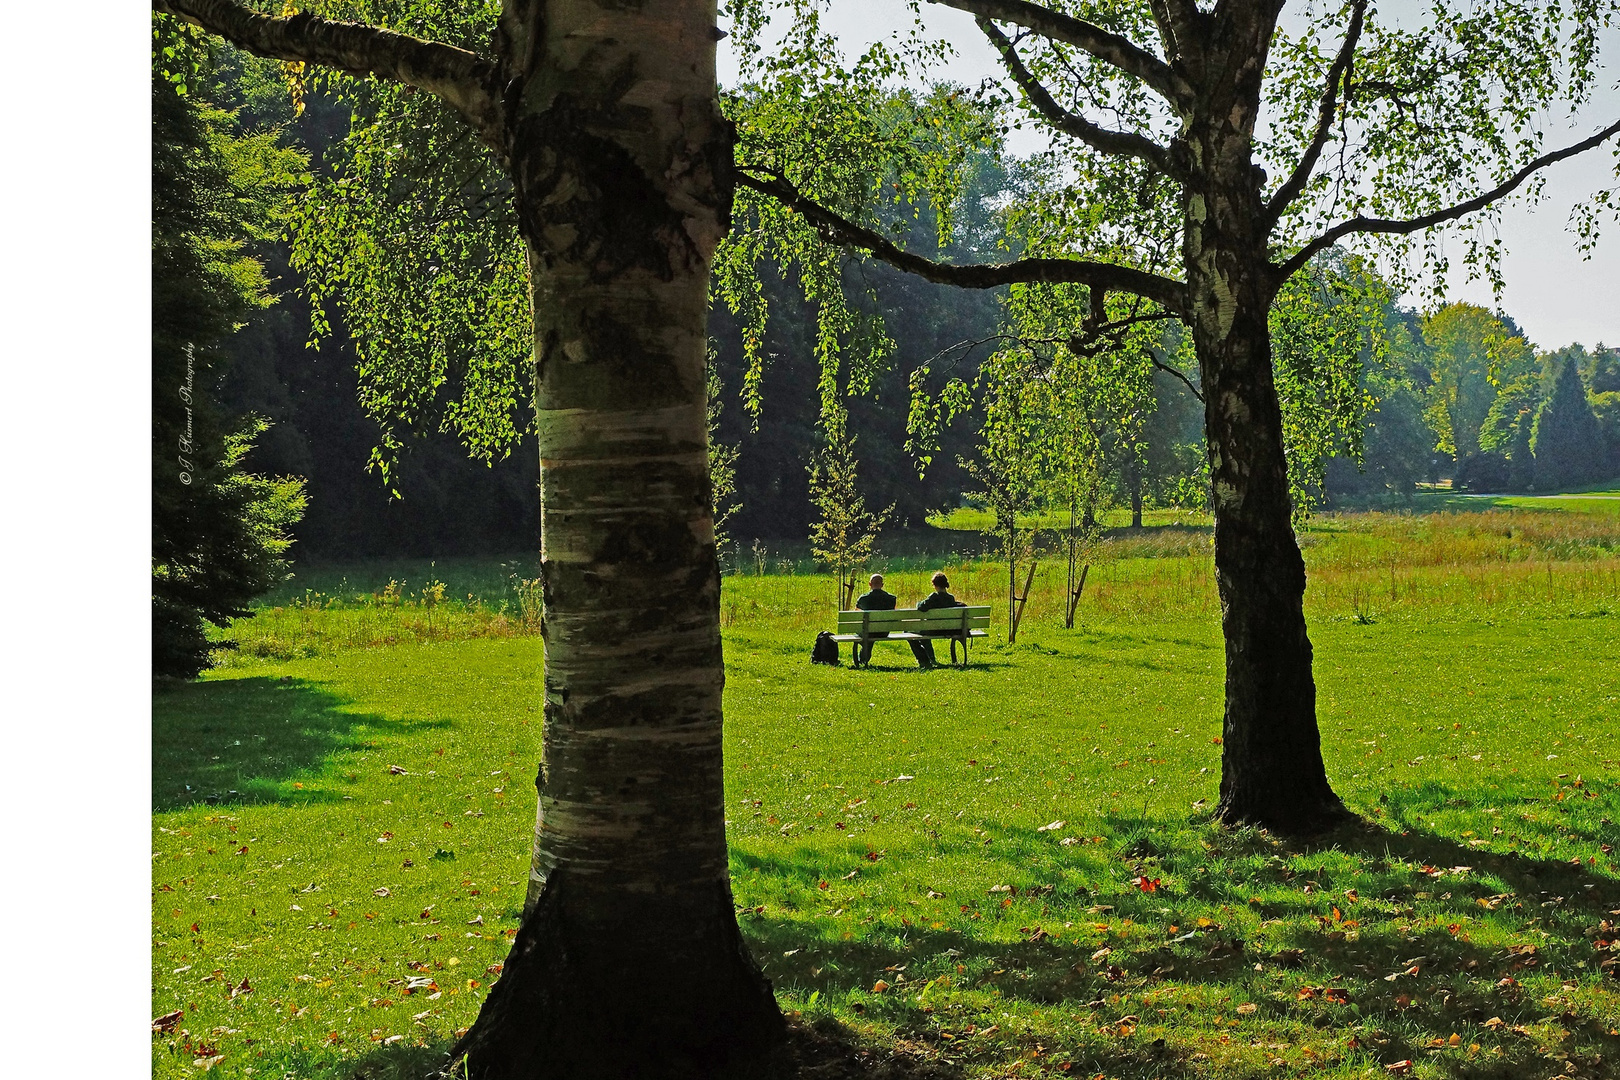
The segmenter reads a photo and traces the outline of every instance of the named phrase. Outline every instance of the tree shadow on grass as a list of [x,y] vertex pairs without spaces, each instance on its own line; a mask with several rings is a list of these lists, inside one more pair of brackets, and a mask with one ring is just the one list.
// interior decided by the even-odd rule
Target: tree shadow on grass
[[451,726],[448,721],[398,721],[349,710],[344,700],[313,683],[286,676],[214,680],[164,687],[154,693],[152,740],[152,808],[157,813],[202,803],[328,802],[342,795],[293,788],[294,778],[315,773],[333,755],[367,748],[376,729],[404,732]]
[[[786,1045],[775,1072],[760,1080],[957,1080],[961,1072],[912,1048],[878,1043],[863,1038],[826,1016],[808,1024],[789,1016]],[[379,1046],[336,1074],[344,1080],[440,1080],[450,1062],[449,1051],[454,1042],[444,1041],[422,1046]],[[460,1074],[451,1070],[450,1080]]]
[[959,674],[1006,669],[1014,665],[1009,661],[985,658],[975,654],[964,668],[952,663],[947,656],[938,654],[937,668],[930,670],[919,668],[910,656],[889,662],[879,662],[875,653],[873,662],[859,668],[849,665],[849,670],[857,672],[870,672],[874,674],[906,674],[917,676],[939,677],[952,672]]
[[[1221,1035],[1258,1047],[1269,1039],[1339,1046],[1349,1045],[1371,1067],[1427,1059],[1435,1075],[1479,1080],[1553,1074],[1567,1061],[1577,1076],[1598,1075],[1620,1056],[1620,1036],[1591,988],[1620,975],[1599,942],[1614,935],[1620,887],[1612,871],[1511,852],[1486,852],[1431,833],[1362,823],[1306,842],[1285,841],[1252,830],[1212,831],[1200,823],[1134,817],[1103,821],[1107,862],[1128,864],[1129,883],[1104,868],[1081,885],[1070,874],[1028,891],[1019,940],[988,940],[974,930],[992,924],[1004,899],[963,896],[985,921],[947,927],[918,924],[845,938],[830,924],[744,911],[744,932],[778,988],[820,998],[889,1027],[898,1042],[929,1046],[957,1061],[1004,1062],[1034,1047],[1003,1044],[999,1050],[960,1038],[969,1017],[941,1018],[917,990],[941,977],[1004,1002],[1062,1008],[1082,1025],[1069,1052],[1076,1068],[1128,1078],[1205,1076],[1212,1068],[1193,1055]],[[1149,1025],[1146,996],[1186,1000],[1252,1002],[1250,1013],[1210,1025],[1207,1017]],[[763,874],[804,878],[827,873],[825,853],[804,851],[741,859]],[[1097,920],[1157,929],[1146,935],[1106,935],[1108,950],[1062,926]],[[891,984],[882,994],[872,993],[875,978]],[[1315,1059],[1288,1062],[1313,1072]],[[944,1026],[956,1027],[957,1040],[946,1042]]]

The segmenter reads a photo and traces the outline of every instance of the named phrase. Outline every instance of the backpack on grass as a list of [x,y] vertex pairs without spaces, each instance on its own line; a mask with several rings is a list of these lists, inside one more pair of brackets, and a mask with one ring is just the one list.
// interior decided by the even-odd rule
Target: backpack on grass
[[833,638],[833,633],[826,631],[818,633],[811,655],[811,663],[816,664],[825,664],[835,666],[840,664],[838,644]]

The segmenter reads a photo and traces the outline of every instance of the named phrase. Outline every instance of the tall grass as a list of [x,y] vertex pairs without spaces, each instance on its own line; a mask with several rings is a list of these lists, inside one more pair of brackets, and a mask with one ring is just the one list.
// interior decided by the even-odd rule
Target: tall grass
[[[1620,614],[1620,517],[1491,508],[1482,512],[1421,515],[1362,513],[1319,517],[1300,537],[1307,568],[1306,612],[1309,618],[1370,622],[1380,619],[1493,618],[1529,614],[1565,617]],[[226,667],[239,658],[289,659],[327,654],[338,649],[418,642],[533,635],[539,631],[538,567],[529,559],[493,559],[424,563],[385,563],[306,570],[223,636],[238,647],[218,655]],[[1211,531],[1205,526],[1169,524],[1140,530],[1114,530],[1097,547],[1077,614],[1079,622],[1218,618]],[[832,626],[837,594],[834,580],[805,558],[760,547],[722,579],[722,626],[812,632]],[[1000,611],[1008,587],[1006,564],[976,555],[937,556],[915,553],[879,557],[870,565],[907,607],[928,594],[931,573],[944,569],[958,598]],[[1025,620],[1062,624],[1066,575],[1061,553],[1050,547],[1039,555]],[[992,638],[1004,636],[1006,627],[992,624]]]

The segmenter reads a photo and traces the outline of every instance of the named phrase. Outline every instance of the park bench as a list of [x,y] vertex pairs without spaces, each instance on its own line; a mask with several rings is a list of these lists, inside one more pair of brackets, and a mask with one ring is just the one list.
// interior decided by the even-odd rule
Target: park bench
[[926,639],[951,642],[951,662],[956,663],[956,643],[962,644],[961,666],[967,666],[969,640],[987,636],[990,614],[989,606],[965,606],[928,610],[902,609],[882,611],[851,610],[839,612],[835,642],[901,642]]

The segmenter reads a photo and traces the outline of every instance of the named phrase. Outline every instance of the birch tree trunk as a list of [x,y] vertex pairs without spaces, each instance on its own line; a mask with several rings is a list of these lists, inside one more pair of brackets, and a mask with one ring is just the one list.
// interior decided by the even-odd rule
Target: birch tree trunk
[[754,1077],[774,1067],[786,1028],[771,991],[740,937],[729,887],[721,745],[723,669],[718,614],[719,584],[708,471],[705,357],[709,264],[730,219],[732,138],[716,100],[714,0],[503,0],[489,55],[360,23],[336,22],[305,13],[269,17],[235,0],[155,0],[156,8],[197,23],[257,54],[396,80],[433,93],[458,113],[499,156],[513,184],[513,204],[529,255],[541,465],[544,742],[531,876],[523,926],[476,1023],[452,1052],[451,1074],[459,1077],[522,1080],[540,1077]]
[[1246,61],[1206,83],[1196,116],[1207,118],[1192,127],[1185,142],[1197,181],[1186,188],[1183,254],[1188,278],[1189,324],[1200,363],[1215,526],[1215,562],[1225,644],[1226,674],[1219,818],[1296,833],[1315,832],[1336,823],[1348,814],[1327,780],[1316,715],[1312,652],[1303,611],[1305,566],[1293,532],[1280,406],[1273,375],[1268,314],[1278,286],[1268,260],[1262,174],[1253,164],[1251,143],[1273,13],[1257,9],[1248,21],[1235,18],[1224,29],[1247,47],[1220,42]]
[[768,985],[741,941],[729,886],[721,754],[723,668],[718,616],[719,581],[708,478],[705,352],[710,259],[729,222],[729,134],[715,99],[713,0],[664,0],[636,5],[586,0],[549,0],[542,23],[514,24],[509,53],[534,55],[519,100],[508,99],[507,152],[531,262],[541,471],[545,726],[533,860],[524,921],[504,970],[474,1026],[453,1053],[473,1078],[754,1076],[781,1041],[783,1022]]

